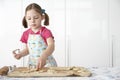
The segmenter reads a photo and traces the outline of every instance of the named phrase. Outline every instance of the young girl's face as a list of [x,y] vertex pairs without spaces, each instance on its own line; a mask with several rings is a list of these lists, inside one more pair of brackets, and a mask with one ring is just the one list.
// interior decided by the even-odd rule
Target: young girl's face
[[39,13],[32,9],[30,11],[29,9],[26,13],[26,17],[27,25],[33,29],[39,29],[41,26],[41,22],[43,18],[42,17]]

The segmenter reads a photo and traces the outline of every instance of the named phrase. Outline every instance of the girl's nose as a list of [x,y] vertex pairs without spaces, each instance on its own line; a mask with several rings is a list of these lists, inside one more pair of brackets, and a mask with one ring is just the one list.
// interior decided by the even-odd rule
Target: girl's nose
[[35,22],[35,19],[31,19],[31,22]]

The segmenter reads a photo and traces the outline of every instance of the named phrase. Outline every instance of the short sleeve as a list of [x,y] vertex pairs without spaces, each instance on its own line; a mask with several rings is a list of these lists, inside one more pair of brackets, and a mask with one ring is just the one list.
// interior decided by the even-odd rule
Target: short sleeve
[[44,38],[46,39],[50,37],[52,37],[54,40],[54,37],[51,31],[47,29],[46,28],[43,32]]
[[20,41],[23,43],[27,43],[27,34],[24,32],[21,37]]

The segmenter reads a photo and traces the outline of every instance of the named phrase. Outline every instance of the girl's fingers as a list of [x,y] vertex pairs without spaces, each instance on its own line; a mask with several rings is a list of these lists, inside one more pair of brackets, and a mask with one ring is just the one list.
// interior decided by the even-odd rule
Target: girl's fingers
[[37,65],[37,70],[41,69],[42,67],[42,62],[39,61]]
[[15,53],[13,53],[15,58],[18,59],[20,59],[20,55]]
[[39,68],[39,64],[37,64],[36,69],[38,72]]
[[42,65],[41,61],[39,64],[39,69],[41,69]]

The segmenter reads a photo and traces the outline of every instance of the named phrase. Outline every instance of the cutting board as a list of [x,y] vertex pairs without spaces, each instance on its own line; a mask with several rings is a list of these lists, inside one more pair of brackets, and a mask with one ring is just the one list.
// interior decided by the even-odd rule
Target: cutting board
[[11,77],[61,77],[76,76],[83,77],[87,77],[91,76],[91,72],[87,69],[83,67],[45,67],[37,71],[35,70],[37,69],[30,69],[26,67],[19,67],[17,68],[13,71],[8,73],[8,75],[6,76]]

